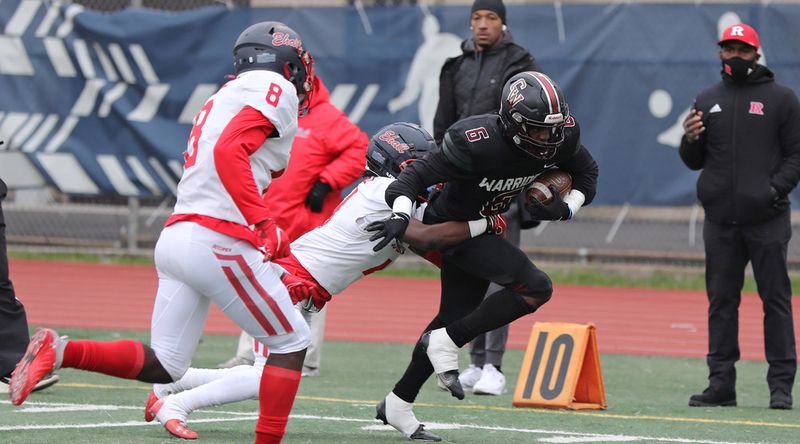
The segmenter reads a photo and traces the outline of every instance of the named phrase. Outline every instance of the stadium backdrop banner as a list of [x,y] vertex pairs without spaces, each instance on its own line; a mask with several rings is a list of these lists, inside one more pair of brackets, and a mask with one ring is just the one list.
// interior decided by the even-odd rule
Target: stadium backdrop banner
[[[241,29],[263,20],[281,20],[299,32],[316,59],[317,70],[332,93],[332,100],[368,133],[394,121],[418,122],[430,129],[438,95],[438,72],[445,59],[460,53],[459,44],[469,33],[469,7],[372,7],[360,14],[354,7],[229,9],[215,7],[174,14],[140,9],[104,14],[57,2],[7,0],[0,2],[0,123],[0,171],[14,188],[37,184],[32,175],[68,194],[83,195],[157,196],[173,193],[182,169],[182,157],[194,115],[232,71],[231,48]],[[581,122],[583,142],[598,160],[601,176],[596,204],[685,205],[694,203],[697,172],[688,171],[679,160],[677,149],[682,132],[680,124],[698,92],[719,80],[717,36],[724,27],[743,20],[760,30],[764,62],[775,72],[778,80],[798,91],[800,82],[800,4],[640,4],[619,2],[612,4],[508,5],[508,24],[516,41],[531,51],[544,71],[562,86],[573,114]]]

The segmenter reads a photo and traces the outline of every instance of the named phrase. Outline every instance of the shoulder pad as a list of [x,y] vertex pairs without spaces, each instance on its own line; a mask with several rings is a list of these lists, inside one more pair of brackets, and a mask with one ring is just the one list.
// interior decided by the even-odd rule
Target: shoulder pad
[[499,116],[495,114],[486,114],[465,118],[452,125],[446,132],[442,145],[443,152],[450,161],[462,168],[470,170],[477,153],[487,150],[491,150],[499,141],[503,140]]

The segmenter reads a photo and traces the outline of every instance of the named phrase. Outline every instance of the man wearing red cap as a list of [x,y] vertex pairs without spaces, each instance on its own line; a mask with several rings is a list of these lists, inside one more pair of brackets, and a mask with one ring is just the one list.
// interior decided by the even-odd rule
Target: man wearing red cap
[[800,103],[792,90],[776,83],[772,71],[758,63],[759,36],[753,28],[745,24],[736,24],[726,29],[719,40],[722,81],[697,95],[694,107],[683,123],[685,133],[680,146],[680,157],[691,170],[702,170],[697,183],[698,197],[705,209],[704,238],[706,258],[706,282],[709,304],[708,316],[709,346],[707,361],[709,368],[709,384],[703,393],[691,396],[689,406],[736,406],[736,362],[740,356],[738,341],[738,311],[746,264],[751,263],[764,311],[765,352],[769,367],[767,378],[770,391],[770,409],[792,409],[792,392],[796,371],[796,355],[791,300],[792,292],[787,270],[787,249],[791,231],[788,195],[800,181]]

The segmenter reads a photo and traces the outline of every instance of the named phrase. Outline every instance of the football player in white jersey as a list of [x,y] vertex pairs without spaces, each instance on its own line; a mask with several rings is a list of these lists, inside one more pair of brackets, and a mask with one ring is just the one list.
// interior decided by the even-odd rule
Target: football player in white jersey
[[[506,224],[501,215],[468,222],[448,222],[436,225],[427,225],[413,219],[402,243],[396,242],[389,248],[373,251],[371,225],[388,217],[392,213],[384,198],[386,188],[408,163],[423,156],[436,147],[432,137],[421,127],[406,122],[385,126],[374,135],[368,147],[365,179],[340,205],[325,224],[303,235],[291,244],[292,255],[275,261],[284,271],[283,278],[294,300],[308,307],[313,303],[318,310],[334,295],[341,292],[358,279],[388,266],[405,250],[407,242],[417,252],[434,251],[486,233],[501,234]],[[175,422],[185,425],[188,414],[194,410],[259,397],[257,386],[267,354],[263,346],[255,341],[256,363],[251,366],[239,366],[227,369],[189,369],[182,379],[172,384],[156,384],[145,409],[145,419],[149,421],[156,418],[163,424]],[[417,439],[428,434],[418,421],[414,424],[403,423],[409,437]],[[414,217],[421,219],[425,204],[421,200]]]
[[[45,375],[56,368],[75,368],[154,383],[178,381],[188,369],[202,333],[210,304],[214,303],[236,323],[272,351],[260,379],[261,404],[255,443],[280,443],[299,383],[301,366],[309,340],[309,327],[296,309],[271,260],[289,255],[288,240],[269,215],[261,195],[287,164],[299,115],[313,90],[313,61],[296,32],[280,22],[262,22],[249,27],[240,34],[233,49],[235,77],[209,98],[196,117],[184,156],[184,172],[177,189],[177,202],[154,250],[159,283],[152,316],[150,346],[128,340],[108,342],[68,340],[49,329],[39,329],[34,335],[25,354],[15,370],[10,384],[12,404],[21,405],[35,384]],[[191,438],[181,423],[175,422],[165,425],[180,437]]]

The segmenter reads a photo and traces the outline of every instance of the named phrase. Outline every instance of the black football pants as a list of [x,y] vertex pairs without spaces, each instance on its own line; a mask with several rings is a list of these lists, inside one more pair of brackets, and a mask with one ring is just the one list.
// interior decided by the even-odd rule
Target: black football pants
[[766,358],[769,364],[767,380],[770,390],[780,389],[791,393],[796,371],[796,356],[791,299],[792,292],[787,269],[787,248],[791,235],[790,212],[786,211],[771,220],[758,225],[744,226],[716,224],[706,219],[704,226],[704,237],[706,256],[706,282],[709,304],[708,314],[709,348],[707,359],[709,370],[709,385],[712,389],[729,393],[735,391],[736,375],[735,364],[740,358],[738,338],[738,314],[746,264],[751,262],[759,294],[763,304],[764,316],[763,320]]
[[5,184],[0,184],[1,191],[0,196],[0,377],[8,377],[24,353],[29,341],[28,325],[23,305],[16,299],[14,290],[9,277],[9,269],[6,245],[5,225],[2,207],[2,200],[5,195]]
[[[459,348],[480,334],[495,329],[532,312],[549,299],[552,293],[552,284],[548,276],[536,267],[520,249],[501,237],[484,235],[466,241],[443,252],[441,274],[441,295],[439,311],[424,331],[444,327]],[[421,387],[434,371],[426,354],[419,347],[415,347],[410,364],[393,390],[397,396],[409,402],[413,402]],[[504,288],[483,299],[490,282],[494,282]]]

